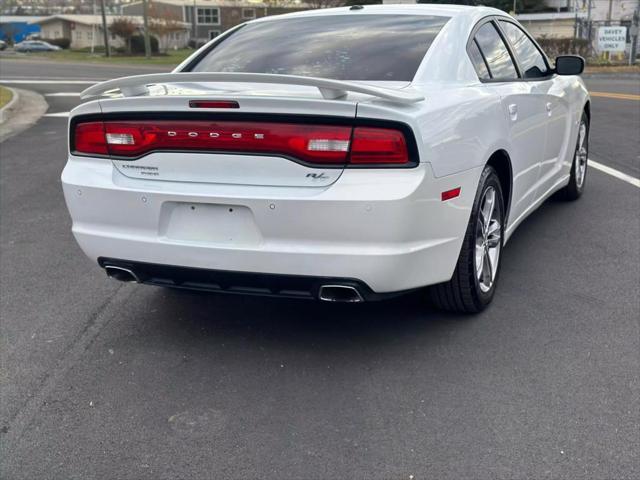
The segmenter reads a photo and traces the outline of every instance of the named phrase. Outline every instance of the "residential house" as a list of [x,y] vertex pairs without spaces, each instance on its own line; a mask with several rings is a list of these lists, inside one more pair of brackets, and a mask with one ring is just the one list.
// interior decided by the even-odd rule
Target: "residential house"
[[[40,37],[49,39],[66,38],[70,40],[70,48],[75,49],[104,46],[103,24],[101,15],[63,14],[43,18],[35,22],[41,27]],[[165,49],[186,47],[189,39],[190,24],[183,22],[176,22],[174,31],[165,33],[161,35],[157,35],[161,48]],[[124,40],[108,31],[110,46],[114,48],[124,47]],[[143,28],[143,16],[126,16],[139,27],[141,33]],[[115,20],[126,17],[110,15],[106,17],[108,26]]]
[[[257,18],[307,9],[303,4],[294,4],[290,6],[273,7],[259,1],[209,0],[153,0],[149,6],[154,15],[161,18],[177,19],[191,24],[190,38],[197,44],[203,44],[226,30],[244,22]],[[144,5],[140,1],[122,5],[122,13],[126,15],[142,15]]]

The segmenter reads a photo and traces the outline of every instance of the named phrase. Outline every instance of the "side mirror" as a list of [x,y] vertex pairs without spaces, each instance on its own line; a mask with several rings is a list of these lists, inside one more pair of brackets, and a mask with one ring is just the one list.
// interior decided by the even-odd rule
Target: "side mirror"
[[584,70],[585,64],[585,60],[581,56],[573,55],[564,55],[556,58],[555,66],[555,70],[558,75],[580,75]]

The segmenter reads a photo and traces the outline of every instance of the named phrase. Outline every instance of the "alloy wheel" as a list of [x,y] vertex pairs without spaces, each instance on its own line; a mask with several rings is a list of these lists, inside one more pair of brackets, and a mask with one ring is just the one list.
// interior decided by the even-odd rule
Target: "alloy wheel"
[[576,152],[575,163],[576,186],[581,189],[584,183],[587,167],[588,150],[587,139],[587,127],[586,122],[582,119],[579,130],[578,145]]
[[501,239],[502,236],[501,213],[497,197],[498,193],[493,186],[489,186],[485,191],[479,208],[476,230],[475,255],[475,273],[481,290],[484,294],[491,290],[496,277],[502,244]]

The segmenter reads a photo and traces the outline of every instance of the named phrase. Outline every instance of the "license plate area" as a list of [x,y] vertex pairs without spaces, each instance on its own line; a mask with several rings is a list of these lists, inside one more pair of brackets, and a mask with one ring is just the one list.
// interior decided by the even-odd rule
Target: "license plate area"
[[256,223],[252,212],[247,206],[180,202],[165,202],[162,207],[159,230],[159,235],[170,241],[184,242],[243,247],[259,245],[263,239]]

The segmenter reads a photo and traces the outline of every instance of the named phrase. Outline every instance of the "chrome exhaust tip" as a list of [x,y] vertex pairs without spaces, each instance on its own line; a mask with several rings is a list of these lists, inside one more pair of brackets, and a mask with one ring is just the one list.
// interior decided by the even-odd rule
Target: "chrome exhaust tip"
[[364,302],[364,299],[360,293],[355,287],[346,285],[324,285],[320,287],[318,298],[322,301],[330,302],[353,303],[359,303]]
[[122,282],[131,283],[141,283],[139,278],[133,271],[126,268],[115,266],[110,265],[106,265],[104,268],[108,277]]

